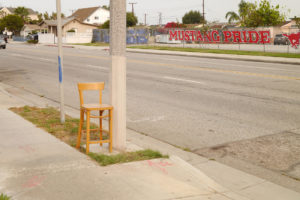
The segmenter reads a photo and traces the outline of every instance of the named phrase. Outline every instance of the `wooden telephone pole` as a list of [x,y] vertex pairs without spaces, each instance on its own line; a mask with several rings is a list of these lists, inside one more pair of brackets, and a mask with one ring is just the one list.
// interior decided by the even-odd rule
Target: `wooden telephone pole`
[[134,16],[134,5],[138,3],[135,2],[132,2],[128,4],[131,4],[132,8],[132,13]]

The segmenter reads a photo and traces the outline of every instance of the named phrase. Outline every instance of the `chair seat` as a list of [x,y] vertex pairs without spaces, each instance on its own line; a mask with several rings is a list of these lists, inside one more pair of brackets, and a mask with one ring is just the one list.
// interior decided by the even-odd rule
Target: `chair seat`
[[105,104],[83,104],[81,107],[81,109],[88,110],[109,110],[113,108],[111,105]]

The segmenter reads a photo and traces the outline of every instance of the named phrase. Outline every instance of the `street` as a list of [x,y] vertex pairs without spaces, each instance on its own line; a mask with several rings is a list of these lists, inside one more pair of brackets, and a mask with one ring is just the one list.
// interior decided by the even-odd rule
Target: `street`
[[[128,128],[184,149],[228,164],[232,162],[232,158],[282,174],[295,179],[300,179],[300,67],[296,65],[242,61],[176,56],[164,56],[147,54],[127,53],[127,124]],[[53,47],[16,44],[9,44],[6,50],[0,50],[0,82],[13,86],[52,100],[59,101],[57,58],[57,49]],[[104,81],[106,85],[103,97],[104,103],[109,103],[108,92],[108,77],[110,62],[109,52],[102,50],[87,50],[68,48],[64,48],[64,80],[66,105],[75,108],[79,108],[79,100],[77,86],[77,82],[89,82]],[[89,101],[97,101],[97,95],[89,95]],[[241,163],[232,163],[234,167],[244,169]]]

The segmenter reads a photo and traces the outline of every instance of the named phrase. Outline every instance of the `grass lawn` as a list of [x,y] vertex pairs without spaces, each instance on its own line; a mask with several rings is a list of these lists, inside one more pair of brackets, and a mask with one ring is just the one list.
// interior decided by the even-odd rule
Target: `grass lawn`
[[76,44],[72,44],[75,45],[90,46],[109,46],[109,43],[74,43]]
[[293,58],[300,58],[300,54],[288,53],[278,53],[266,52],[248,51],[228,50],[212,49],[192,48],[173,47],[155,46],[130,46],[126,48],[140,49],[144,49],[163,50],[173,51],[190,52],[206,53],[225,54],[241,55],[260,56],[267,56],[274,57]]
[[[43,129],[56,137],[66,143],[74,147],[76,146],[77,137],[79,122],[80,120],[66,115],[66,119],[64,124],[60,124],[60,112],[54,108],[50,107],[46,108],[41,108],[25,106],[18,108],[10,108],[10,110],[18,114],[34,124],[38,127]],[[92,153],[89,153],[89,156],[103,166],[120,163],[137,161],[153,159],[160,158],[168,158],[168,155],[163,155],[159,152],[148,149],[143,151],[129,152],[122,153],[115,155],[108,155]],[[99,140],[99,133],[95,133],[91,132],[91,140]],[[86,135],[87,134],[83,133],[82,144],[86,143]],[[91,123],[91,129],[95,129],[99,127],[95,124]],[[85,153],[85,149],[81,147],[80,151]],[[107,135],[104,133],[103,139],[107,139]],[[86,129],[85,123],[83,129]]]

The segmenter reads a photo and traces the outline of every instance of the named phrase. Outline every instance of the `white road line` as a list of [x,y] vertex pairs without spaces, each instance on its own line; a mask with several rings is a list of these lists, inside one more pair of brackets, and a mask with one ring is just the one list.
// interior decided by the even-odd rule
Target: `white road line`
[[184,82],[192,83],[204,85],[208,85],[206,83],[192,80],[184,79],[183,79],[172,77],[165,76],[164,78],[163,76],[164,79],[173,80]]
[[97,69],[108,70],[108,68],[106,67],[100,66],[90,65],[86,65],[86,67]]
[[[275,70],[277,71],[294,72],[299,72],[299,70],[293,70],[283,69],[271,67],[259,67],[250,65],[240,64],[232,64],[217,62],[211,62],[195,60],[189,59],[188,62],[196,62],[200,64],[207,64],[220,65],[232,67],[239,67],[243,68],[243,67],[247,68],[258,69]],[[186,60],[180,59],[161,58],[162,60],[173,61],[186,62]]]
[[153,122],[155,122],[165,120],[165,116],[154,116],[152,117],[148,117],[136,120],[132,120],[129,118],[127,118],[127,121],[133,123],[148,122],[148,121]]

